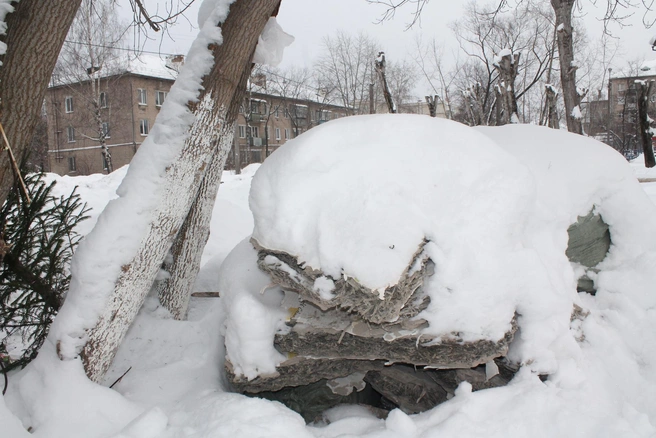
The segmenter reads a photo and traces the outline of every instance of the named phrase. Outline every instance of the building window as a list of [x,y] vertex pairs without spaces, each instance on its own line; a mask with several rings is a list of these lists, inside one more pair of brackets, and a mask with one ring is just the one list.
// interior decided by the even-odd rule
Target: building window
[[100,108],[108,108],[108,97],[106,92],[101,92],[99,96],[99,104]]
[[155,95],[156,100],[155,103],[157,107],[161,107],[165,100],[166,96],[167,93],[163,91],[156,91],[156,97]]
[[626,90],[626,84],[621,82],[619,83],[618,84],[618,88],[617,88],[619,92]]
[[279,116],[279,107],[277,106],[274,113],[275,117],[278,118]]
[[73,111],[73,97],[71,96],[67,96],[65,99],[65,112],[68,113],[72,113]]
[[109,123],[107,122],[103,122],[102,125],[102,133],[105,138],[110,138],[110,130]]
[[142,88],[138,89],[138,104],[141,105],[147,105],[147,90],[145,89],[140,89]]
[[68,158],[68,163],[69,171],[72,172],[76,171],[76,158],[73,156],[69,157]]
[[147,136],[149,133],[149,122],[147,119],[144,119],[140,120],[140,134],[143,136]]
[[254,127],[250,127],[251,134],[251,138],[252,137],[258,138],[259,136],[259,128],[256,126],[252,126]]
[[623,96],[618,96],[617,101],[617,103],[622,105],[625,104],[625,97]]
[[275,128],[275,138],[276,140],[280,140],[281,138],[281,133],[280,128]]
[[285,140],[289,139],[290,137],[290,133],[289,128],[285,128],[284,132],[284,136]]
[[72,143],[76,141],[75,136],[75,130],[73,127],[69,126],[67,128],[67,138],[69,143]]
[[239,134],[239,138],[245,138],[246,136],[246,126],[244,125],[239,125],[238,128]]

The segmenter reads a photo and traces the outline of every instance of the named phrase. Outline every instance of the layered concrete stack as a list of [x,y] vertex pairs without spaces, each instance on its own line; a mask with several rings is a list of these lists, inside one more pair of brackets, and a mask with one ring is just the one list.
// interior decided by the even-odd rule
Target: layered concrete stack
[[[424,281],[434,273],[434,265],[424,252],[424,243],[417,250],[397,284],[382,291],[371,291],[353,278],[330,278],[320,271],[301,266],[293,256],[282,252],[269,250],[252,241],[258,252],[258,266],[286,291],[282,305],[287,313],[288,333],[276,335],[274,343],[277,349],[288,357],[272,375],[261,375],[249,381],[234,374],[230,363],[225,364],[229,379],[237,391],[279,399],[281,390],[298,404],[304,389],[314,397],[319,397],[315,383],[325,382],[322,399],[327,391],[345,397],[367,385],[378,393],[387,409],[398,407],[411,414],[431,408],[451,396],[462,379],[454,377],[439,377],[443,370],[464,370],[480,377],[480,366],[498,369],[493,360],[505,356],[516,329],[515,320],[511,322],[510,329],[501,340],[465,342],[455,334],[440,339],[423,333],[428,323],[417,316],[428,306],[430,299],[423,290]],[[489,381],[499,373],[489,373],[484,382]],[[316,284],[329,284],[329,288],[319,289]],[[293,393],[288,388],[300,388]],[[431,394],[418,398],[416,394]],[[494,382],[502,384],[498,377]]]
[[[397,284],[382,291],[373,291],[360,284],[355,278],[332,278],[320,271],[302,265],[290,254],[267,249],[251,240],[258,253],[258,266],[283,288],[285,295],[282,306],[287,314],[287,333],[275,335],[275,348],[289,358],[278,366],[275,373],[267,375],[262,374],[250,381],[234,374],[232,366],[227,360],[226,369],[229,380],[237,391],[278,400],[301,412],[308,421],[314,421],[324,410],[340,403],[364,403],[382,411],[398,407],[407,413],[422,412],[452,397],[458,385],[465,380],[476,390],[505,385],[517,370],[504,359],[517,328],[515,320],[509,321],[510,330],[500,339],[465,342],[455,332],[446,337],[437,338],[426,334],[427,322],[418,316],[431,302],[423,287],[426,280],[434,274],[434,265],[425,253],[423,243],[417,250]],[[591,212],[569,227],[568,258],[592,271],[605,258],[611,243],[608,227],[599,216]],[[594,284],[585,276],[579,280],[579,290],[594,292]]]

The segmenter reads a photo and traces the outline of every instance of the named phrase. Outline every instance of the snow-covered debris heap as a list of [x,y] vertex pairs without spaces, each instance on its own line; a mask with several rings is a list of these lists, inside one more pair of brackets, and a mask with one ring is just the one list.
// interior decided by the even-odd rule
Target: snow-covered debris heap
[[[327,407],[328,391],[357,403],[368,390],[380,398],[365,397],[368,404],[418,413],[450,398],[465,379],[477,390],[507,383],[520,364],[541,375],[556,372],[560,345],[569,345],[582,337],[570,328],[587,313],[577,293],[577,280],[584,277],[592,292],[603,278],[614,278],[609,272],[646,248],[656,248],[656,234],[639,236],[623,215],[630,210],[639,216],[648,202],[621,156],[599,142],[541,127],[522,126],[475,130],[451,121],[411,115],[379,115],[339,119],[320,126],[291,141],[266,160],[253,179],[249,203],[256,223],[251,239],[241,243],[227,258],[220,271],[220,289],[226,312],[225,336],[228,380],[239,392],[256,393],[294,405],[309,405],[309,395]],[[578,243],[568,250],[568,229]],[[610,237],[617,231],[620,238],[609,251]],[[513,342],[518,326],[522,339]],[[289,389],[304,386],[300,392]]]

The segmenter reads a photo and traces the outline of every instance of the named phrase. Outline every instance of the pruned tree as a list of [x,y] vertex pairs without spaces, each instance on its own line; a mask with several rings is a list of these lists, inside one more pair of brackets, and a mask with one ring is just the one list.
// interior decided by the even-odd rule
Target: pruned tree
[[[576,73],[578,67],[574,60],[574,31],[572,23],[573,13],[577,0],[549,0],[556,18],[556,24],[562,94],[564,99],[566,120],[569,132],[583,133],[581,120],[582,116],[580,105],[582,99],[587,94],[587,89],[577,88]],[[629,10],[642,7],[644,12],[643,23],[648,27],[654,24],[656,20],[653,16],[654,8],[653,2],[645,1],[606,0],[606,10],[602,19],[605,25],[605,33],[609,32],[607,25],[611,22],[622,22],[633,14]],[[367,0],[371,3],[381,4],[386,7],[381,20],[393,18],[397,10],[404,5],[410,5],[413,16],[410,26],[417,22],[428,0]],[[491,14],[494,19],[507,9],[516,10],[521,5],[529,2],[529,0],[498,0]]]
[[379,78],[383,94],[384,99],[389,113],[396,113],[397,109],[396,105],[393,99],[387,79],[386,72],[386,61],[384,52],[379,52],[378,55],[374,61],[375,68]]
[[[470,101],[473,96],[477,97],[481,113],[474,118],[471,122],[486,124],[501,124],[530,119],[530,114],[539,114],[540,103],[529,94],[542,79],[548,66],[551,53],[552,41],[544,36],[552,27],[544,12],[528,3],[521,7],[502,13],[496,10],[469,3],[466,8],[463,19],[453,24],[452,28],[459,42],[461,50],[468,56],[470,64],[477,64],[476,75],[477,91],[465,94]],[[463,79],[457,79],[461,89],[471,88],[472,81],[463,83]],[[468,75],[474,71],[470,68],[460,68],[460,74]],[[522,103],[520,111],[518,100]]]
[[635,83],[638,90],[638,97],[637,104],[639,124],[640,141],[642,146],[645,165],[648,169],[656,166],[656,159],[654,154],[653,141],[652,143],[653,134],[651,126],[651,119],[649,116],[648,111],[649,99],[652,93],[654,86],[654,81],[648,81],[636,80]]
[[266,69],[267,79],[267,91],[270,93],[280,97],[280,103],[272,108],[273,113],[277,110],[290,120],[294,137],[298,136],[302,131],[310,128],[310,119],[309,108],[304,102],[309,101],[318,96],[316,83],[315,85],[313,73],[309,68],[298,68],[292,67],[284,70],[270,69]]
[[[385,98],[385,86],[387,87],[391,97],[396,107],[398,112],[406,112],[413,108],[418,99],[414,94],[414,90],[417,83],[418,73],[414,63],[406,59],[396,60],[391,60],[385,59],[385,81],[387,85],[381,80],[377,81],[377,86],[375,87],[376,93],[374,98],[376,102],[380,101],[387,102]],[[382,99],[379,95],[382,94]]]
[[498,72],[499,76],[499,82],[496,88],[498,95],[496,104],[500,114],[497,118],[497,124],[519,123],[517,100],[515,88],[515,82],[517,77],[520,58],[520,54],[511,52],[508,50],[502,52],[495,61],[494,65]]
[[561,87],[566,110],[565,117],[567,125],[569,131],[574,133],[583,134],[582,123],[582,116],[580,106],[582,96],[577,89],[576,80],[576,71],[578,67],[574,61],[574,42],[572,22],[572,13],[576,0],[550,0],[555,13],[560,70]]

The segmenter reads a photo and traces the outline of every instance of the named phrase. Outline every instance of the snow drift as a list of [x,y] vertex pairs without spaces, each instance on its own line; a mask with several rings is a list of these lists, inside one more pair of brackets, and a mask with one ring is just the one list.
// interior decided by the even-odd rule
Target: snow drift
[[[452,399],[427,412],[412,417],[394,410],[385,421],[358,407],[340,407],[325,414],[325,422],[303,427],[302,418],[278,404],[227,393],[217,370],[223,369],[223,340],[216,335],[218,325],[240,332],[239,361],[245,367],[257,363],[273,367],[279,358],[271,348],[256,357],[251,343],[273,338],[279,325],[274,313],[260,323],[246,311],[233,313],[230,304],[250,301],[236,296],[221,298],[222,307],[208,305],[206,299],[193,299],[190,321],[171,321],[155,304],[143,309],[122,346],[106,383],[110,384],[130,366],[139,364],[114,388],[119,394],[96,390],[86,382],[79,361],[57,366],[54,348],[46,348],[34,364],[10,377],[10,389],[0,408],[0,419],[19,435],[20,428],[7,408],[39,437],[103,437],[140,430],[143,436],[279,436],[284,433],[301,436],[440,437],[547,437],[576,435],[586,437],[650,437],[656,433],[656,252],[654,216],[656,209],[636,181],[624,159],[605,145],[583,137],[533,126],[511,126],[473,130],[453,123],[393,115],[382,116],[385,136],[357,127],[376,118],[337,119],[308,132],[274,153],[256,176],[251,203],[257,213],[255,235],[273,245],[297,242],[288,248],[308,263],[350,273],[375,288],[393,282],[402,263],[384,251],[410,253],[411,246],[425,236],[432,238],[436,272],[429,286],[433,300],[422,316],[431,322],[430,331],[494,337],[510,313],[517,310],[520,329],[511,347],[510,356],[524,365],[507,387],[473,392],[467,383],[461,384]],[[576,280],[584,270],[566,260],[567,226],[594,208],[610,226],[613,246],[594,277],[597,295],[576,293]],[[216,269],[228,249],[213,232],[207,250],[218,256],[201,271],[204,290],[219,290],[219,283],[243,285],[249,294],[265,300],[273,297],[251,291],[238,272],[223,268],[219,280]],[[245,196],[221,198],[248,183],[249,177],[226,178],[218,197],[236,209],[221,226],[231,230],[231,244],[249,236],[241,211],[246,205]],[[274,194],[269,187],[289,188],[295,196],[280,205],[280,216],[301,226],[288,230],[283,243],[265,228],[284,228],[274,205],[258,192]],[[452,235],[412,208],[428,204],[419,194],[432,194],[426,183],[440,182],[438,217],[451,227]],[[369,196],[359,199],[354,193],[333,197],[339,180],[330,180],[332,170],[349,169],[351,181],[361,181]],[[422,151],[413,141],[388,145],[396,129],[434,144],[453,138],[454,146],[443,146],[444,151]],[[359,248],[360,236],[375,230],[386,236],[383,221],[396,241],[378,244],[365,237],[366,248]],[[331,217],[325,199],[342,207],[331,214],[351,214],[353,219],[367,218],[369,227]],[[374,137],[378,145],[345,147],[351,132],[365,142]],[[390,263],[390,271],[381,272],[368,264],[373,259]],[[283,168],[297,171],[295,186],[281,172]],[[384,200],[399,199],[404,193],[404,212]],[[91,198],[108,196],[109,190],[82,193]],[[400,215],[422,225],[404,228]],[[583,309],[578,318],[570,319],[574,303]],[[346,246],[340,247],[328,240],[333,233]],[[93,415],[79,415],[80,400]],[[395,154],[395,159],[381,159],[384,148]],[[459,211],[464,208],[481,216],[473,219]],[[370,173],[381,179],[372,185]],[[249,258],[237,252],[230,258]],[[543,383],[537,375],[549,374]],[[475,234],[468,237],[461,226]],[[415,131],[431,130],[432,135]]]

